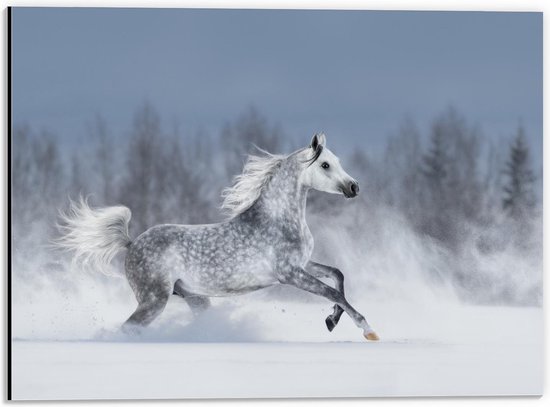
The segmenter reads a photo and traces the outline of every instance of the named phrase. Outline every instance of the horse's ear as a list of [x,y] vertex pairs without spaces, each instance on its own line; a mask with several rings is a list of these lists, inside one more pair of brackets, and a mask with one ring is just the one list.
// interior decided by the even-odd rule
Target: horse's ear
[[314,135],[311,141],[311,147],[314,151],[317,150],[318,145],[320,145],[323,147],[325,146],[326,142],[326,138],[324,134],[325,133],[318,133]]

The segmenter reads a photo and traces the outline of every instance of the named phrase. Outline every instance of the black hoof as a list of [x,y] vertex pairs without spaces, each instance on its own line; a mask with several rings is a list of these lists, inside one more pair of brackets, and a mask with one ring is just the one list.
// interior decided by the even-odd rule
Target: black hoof
[[327,328],[331,333],[332,331],[336,325],[336,324],[331,317],[330,315],[329,317],[327,317],[325,321]]

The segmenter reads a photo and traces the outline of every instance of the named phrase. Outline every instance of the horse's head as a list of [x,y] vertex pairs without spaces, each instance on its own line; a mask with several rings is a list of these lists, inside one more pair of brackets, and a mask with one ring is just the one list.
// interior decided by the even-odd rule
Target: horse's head
[[310,146],[304,150],[308,157],[302,179],[305,186],[321,191],[336,194],[342,194],[347,198],[352,198],[358,195],[359,189],[358,182],[345,172],[341,165],[339,160],[326,146],[326,139],[325,135],[321,133],[313,136]]

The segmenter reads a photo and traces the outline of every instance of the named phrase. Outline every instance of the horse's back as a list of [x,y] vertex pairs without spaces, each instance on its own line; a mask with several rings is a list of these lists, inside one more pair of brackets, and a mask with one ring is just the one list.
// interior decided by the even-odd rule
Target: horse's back
[[[158,263],[162,258],[164,264],[167,261],[166,256],[173,252],[178,253],[182,256],[187,256],[189,252],[194,250],[193,246],[197,243],[203,240],[202,235],[209,234],[207,230],[216,228],[217,224],[207,225],[190,225],[162,224],[151,227],[136,238],[128,247],[127,262],[137,261],[141,263]],[[154,264],[159,268],[163,264]]]

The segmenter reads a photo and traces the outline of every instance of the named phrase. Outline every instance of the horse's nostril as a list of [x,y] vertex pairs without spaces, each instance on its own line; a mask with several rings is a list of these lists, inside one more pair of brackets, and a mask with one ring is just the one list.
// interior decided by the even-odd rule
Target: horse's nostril
[[351,182],[350,184],[350,188],[351,192],[356,196],[359,191],[359,187],[357,182]]

